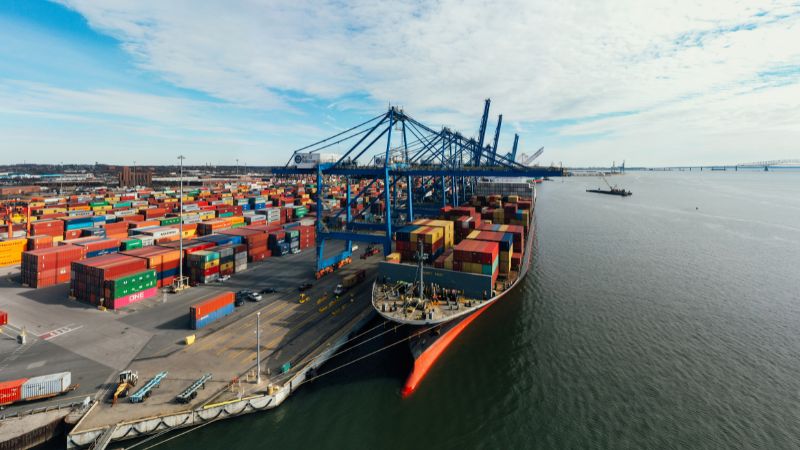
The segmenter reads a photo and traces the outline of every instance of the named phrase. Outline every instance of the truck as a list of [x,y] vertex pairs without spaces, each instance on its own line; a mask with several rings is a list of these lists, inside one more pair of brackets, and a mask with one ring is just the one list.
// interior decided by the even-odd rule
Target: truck
[[366,277],[366,271],[363,269],[357,271],[342,278],[342,283],[338,284],[334,290],[335,295],[340,295],[349,289],[363,281]]

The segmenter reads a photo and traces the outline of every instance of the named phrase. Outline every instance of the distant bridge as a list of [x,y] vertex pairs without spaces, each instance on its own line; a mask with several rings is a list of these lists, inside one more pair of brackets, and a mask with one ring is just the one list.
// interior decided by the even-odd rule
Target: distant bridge
[[769,166],[767,167],[780,166],[800,166],[800,159],[785,159],[781,160],[775,160],[745,163],[736,164],[736,166],[741,167],[762,167]]

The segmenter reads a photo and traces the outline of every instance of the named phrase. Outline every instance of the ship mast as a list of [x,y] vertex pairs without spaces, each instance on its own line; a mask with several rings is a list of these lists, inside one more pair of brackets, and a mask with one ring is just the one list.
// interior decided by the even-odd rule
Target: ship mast
[[423,262],[426,256],[427,256],[424,252],[424,241],[419,241],[417,256],[418,261],[419,279],[420,286],[419,287],[420,291],[419,298],[423,305],[425,301],[424,296],[424,277]]

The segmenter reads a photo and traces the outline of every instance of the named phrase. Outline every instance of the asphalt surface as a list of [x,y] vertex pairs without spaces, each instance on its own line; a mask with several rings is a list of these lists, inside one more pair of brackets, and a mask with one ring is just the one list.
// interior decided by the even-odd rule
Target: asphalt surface
[[[367,298],[358,307],[342,309],[339,316],[330,314],[341,306],[337,303],[320,313],[320,308],[331,302],[317,303],[327,292],[331,294],[341,275],[360,268],[374,268],[381,255],[374,256],[367,261],[355,259],[353,264],[318,281],[313,280],[315,255],[312,248],[299,254],[270,259],[250,265],[247,270],[222,283],[195,287],[178,294],[161,294],[119,311],[103,311],[68,298],[68,285],[32,289],[20,286],[18,269],[7,269],[0,281],[0,309],[9,312],[10,326],[3,327],[0,337],[0,381],[66,371],[72,371],[72,382],[79,386],[73,392],[51,399],[11,405],[0,409],[0,416],[28,410],[81,401],[88,396],[106,395],[120,370],[141,367],[140,378],[147,379],[157,366],[169,371],[172,365],[188,357],[186,379],[175,378],[176,385],[183,385],[197,373],[224,364],[226,371],[235,371],[255,362],[255,311],[262,310],[262,355],[284,355],[287,360],[307,353],[333,330],[370,304]],[[231,315],[199,331],[189,330],[188,317],[189,306],[220,291],[247,289],[260,290],[266,287],[277,288],[279,293],[264,295],[261,302],[247,302]],[[297,285],[311,281],[315,286],[308,292],[310,300],[300,304]],[[196,334],[198,345],[187,347],[183,341],[188,334]],[[27,344],[20,346],[15,338],[23,328],[27,335]],[[357,292],[362,299],[367,290],[361,286]],[[276,367],[281,365],[277,358],[271,363]]]

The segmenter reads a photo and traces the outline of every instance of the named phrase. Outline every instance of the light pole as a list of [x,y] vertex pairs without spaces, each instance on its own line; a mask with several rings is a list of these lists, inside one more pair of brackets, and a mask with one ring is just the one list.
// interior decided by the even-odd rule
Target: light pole
[[63,161],[60,162],[61,167],[60,183],[59,195],[63,195],[63,180],[64,174],[63,165]]
[[257,313],[257,327],[256,331],[257,337],[257,346],[256,350],[257,354],[257,362],[256,366],[257,372],[257,385],[260,385],[261,381],[260,362],[260,317],[261,313],[259,310]]
[[182,155],[178,156],[180,162],[180,169],[179,208],[179,235],[180,233],[179,242],[179,249],[180,253],[179,260],[179,288],[184,288],[183,267],[183,197],[183,160],[186,158]]
[[133,164],[133,178],[134,190],[138,184],[137,182],[136,175],[136,162],[134,159]]

